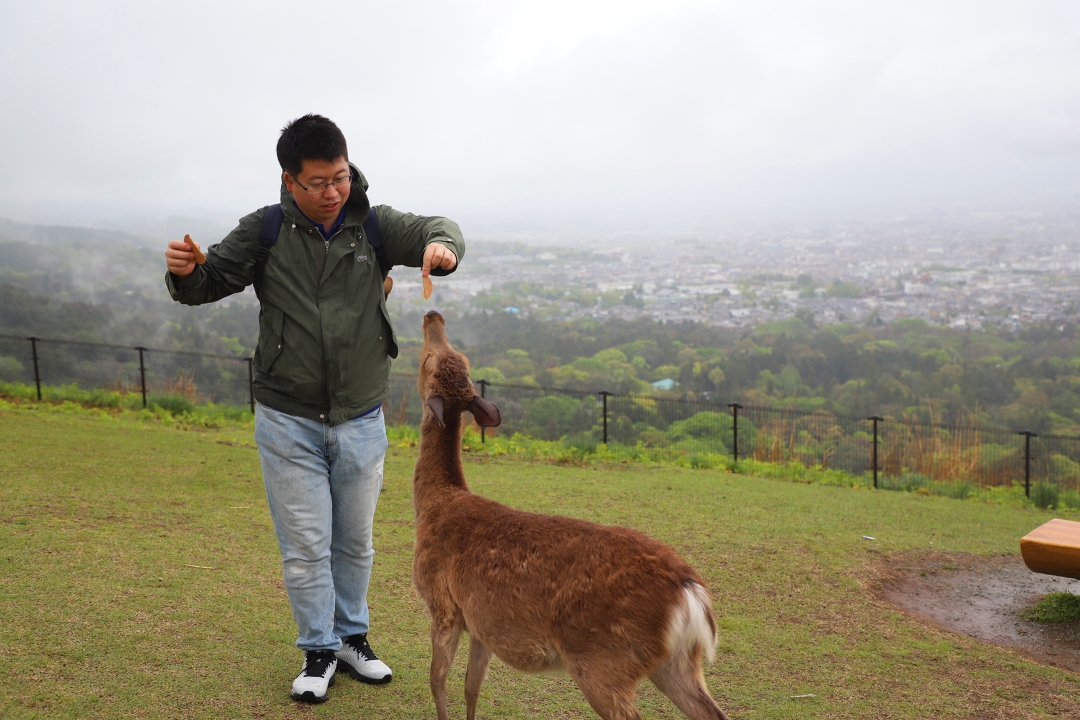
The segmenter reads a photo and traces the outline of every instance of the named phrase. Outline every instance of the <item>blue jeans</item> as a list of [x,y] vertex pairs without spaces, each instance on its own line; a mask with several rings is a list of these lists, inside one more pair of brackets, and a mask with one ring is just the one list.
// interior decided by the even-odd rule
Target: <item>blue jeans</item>
[[255,432],[269,507],[282,558],[285,587],[299,632],[296,645],[303,650],[339,650],[342,638],[369,630],[367,594],[373,560],[372,527],[378,496],[382,486],[385,451],[388,444],[382,411],[334,426],[282,413],[260,404],[256,407]]

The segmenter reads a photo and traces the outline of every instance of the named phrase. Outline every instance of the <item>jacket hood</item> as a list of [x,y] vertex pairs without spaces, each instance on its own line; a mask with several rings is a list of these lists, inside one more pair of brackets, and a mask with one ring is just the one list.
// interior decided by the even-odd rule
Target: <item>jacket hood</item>
[[[352,176],[350,195],[345,207],[352,213],[356,213],[357,220],[361,221],[366,217],[371,206],[366,192],[369,186],[368,182],[362,172],[353,163],[349,162],[350,172]],[[284,213],[301,218],[303,217],[298,212],[293,200],[293,194],[287,190],[283,178],[280,187],[280,202]]]

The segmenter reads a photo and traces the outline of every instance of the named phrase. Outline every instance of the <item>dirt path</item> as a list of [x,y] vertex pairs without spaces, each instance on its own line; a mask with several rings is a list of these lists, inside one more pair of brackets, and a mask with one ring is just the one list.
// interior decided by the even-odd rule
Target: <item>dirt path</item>
[[1015,648],[1039,662],[1080,672],[1080,621],[1056,624],[1038,623],[1021,618],[1020,613],[1031,606],[1042,596],[1050,592],[1065,591],[1080,594],[1080,581],[1033,573],[1027,569],[1019,555],[983,557],[958,554],[935,553],[928,555],[902,557],[891,563],[884,578],[875,585],[874,591],[878,597],[926,621],[989,643]]

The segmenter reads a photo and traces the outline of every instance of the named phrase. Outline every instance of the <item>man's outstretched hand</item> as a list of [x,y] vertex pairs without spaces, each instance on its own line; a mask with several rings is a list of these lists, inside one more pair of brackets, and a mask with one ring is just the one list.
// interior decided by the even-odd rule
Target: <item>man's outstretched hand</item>
[[169,243],[165,252],[167,269],[172,273],[178,276],[183,277],[188,275],[194,270],[195,264],[195,256],[190,245],[184,241],[178,240],[172,240]]
[[432,243],[426,247],[423,258],[422,273],[423,278],[429,276],[431,268],[440,268],[446,270],[451,270],[457,265],[457,257],[454,252],[444,245],[437,243]]

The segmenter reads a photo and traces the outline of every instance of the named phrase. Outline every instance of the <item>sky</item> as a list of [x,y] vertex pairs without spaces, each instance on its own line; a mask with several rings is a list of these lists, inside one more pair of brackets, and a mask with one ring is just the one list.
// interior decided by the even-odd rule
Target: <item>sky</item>
[[858,217],[946,208],[1030,210],[1071,205],[1080,194],[1080,3],[1053,0],[751,1],[463,0],[316,3],[88,0],[65,2],[0,0],[0,132],[3,138],[0,216],[31,222],[116,225],[178,214],[228,222],[277,200],[280,174],[273,148],[284,123],[309,111],[327,115],[344,129],[352,159],[370,179],[372,201],[421,214],[447,215],[468,228],[519,232],[683,230],[798,217]]

